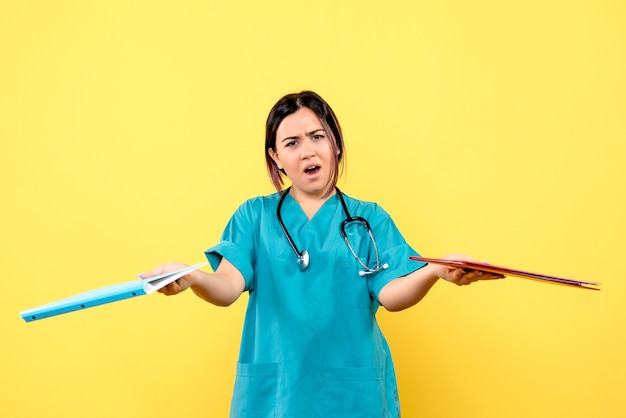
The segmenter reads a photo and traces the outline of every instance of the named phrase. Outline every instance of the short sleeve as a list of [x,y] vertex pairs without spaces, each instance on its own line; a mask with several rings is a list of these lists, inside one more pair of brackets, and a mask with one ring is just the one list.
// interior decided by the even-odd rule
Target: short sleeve
[[243,276],[245,281],[245,290],[250,290],[253,286],[256,242],[258,241],[259,226],[258,222],[259,216],[254,214],[258,211],[255,199],[251,199],[242,204],[235,212],[226,226],[222,234],[220,242],[216,245],[209,248],[204,252],[213,269],[215,271],[224,257],[238,269]]
[[[389,264],[388,268],[372,275],[368,278],[369,282],[370,291],[374,297],[378,298],[378,295],[384,286],[394,279],[407,275],[423,267],[426,263],[411,260],[408,256],[417,256],[420,254],[412,248],[406,241],[396,226],[390,215],[381,206],[375,205],[373,212],[370,216],[370,225],[379,251],[380,265]],[[370,256],[375,258],[374,253]]]

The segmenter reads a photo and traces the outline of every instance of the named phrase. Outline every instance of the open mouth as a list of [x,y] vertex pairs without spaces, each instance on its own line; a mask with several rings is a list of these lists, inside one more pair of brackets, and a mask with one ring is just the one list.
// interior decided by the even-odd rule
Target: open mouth
[[319,166],[315,165],[316,166],[311,166],[306,168],[304,171],[307,175],[313,175],[319,172],[321,169]]

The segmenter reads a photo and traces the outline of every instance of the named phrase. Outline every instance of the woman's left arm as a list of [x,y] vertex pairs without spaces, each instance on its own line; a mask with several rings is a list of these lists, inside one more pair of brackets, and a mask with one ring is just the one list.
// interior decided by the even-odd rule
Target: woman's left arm
[[[405,276],[394,279],[383,287],[379,293],[378,297],[380,304],[390,311],[401,311],[417,304],[440,278],[460,286],[468,285],[479,280],[487,280],[500,279],[504,277],[503,275],[464,269],[456,268],[433,264],[429,264]],[[444,259],[468,261],[477,261],[469,257],[457,254],[445,256]]]

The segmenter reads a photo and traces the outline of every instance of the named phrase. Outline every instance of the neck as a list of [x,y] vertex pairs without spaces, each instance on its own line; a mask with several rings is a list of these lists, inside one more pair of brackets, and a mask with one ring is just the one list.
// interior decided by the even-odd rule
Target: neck
[[313,191],[309,192],[301,189],[290,186],[288,189],[289,192],[294,199],[300,203],[309,202],[320,201],[324,202],[327,200],[337,192],[336,186],[329,190]]
[[300,206],[307,216],[310,221],[322,205],[331,197],[337,193],[337,189],[335,187],[329,194],[321,193],[305,193],[300,190],[295,189],[291,188],[289,192],[296,201]]

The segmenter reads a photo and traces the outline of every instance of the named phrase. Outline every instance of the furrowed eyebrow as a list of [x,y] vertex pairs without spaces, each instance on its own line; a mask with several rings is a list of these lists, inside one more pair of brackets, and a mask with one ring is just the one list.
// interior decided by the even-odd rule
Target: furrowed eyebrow
[[322,128],[318,128],[320,129],[317,129],[307,133],[307,136],[312,136],[319,132],[325,133],[325,130]]
[[[325,133],[325,131],[323,128],[319,128],[312,131],[306,133],[306,136],[312,136],[320,132]],[[281,142],[289,141],[293,140],[298,139],[298,136],[290,136],[292,137],[287,137],[282,139]]]

